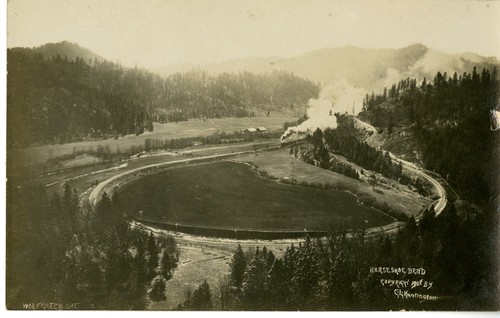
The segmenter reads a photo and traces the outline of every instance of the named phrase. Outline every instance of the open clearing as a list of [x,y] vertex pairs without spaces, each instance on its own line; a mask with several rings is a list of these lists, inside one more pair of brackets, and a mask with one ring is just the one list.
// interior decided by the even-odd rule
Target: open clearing
[[180,253],[178,267],[174,272],[173,278],[166,283],[166,301],[150,302],[149,309],[155,310],[166,310],[175,309],[177,305],[183,302],[188,291],[192,292],[206,279],[213,293],[218,285],[220,280],[229,274],[229,264],[231,260],[231,252],[207,248],[189,247],[179,246]]
[[143,211],[143,217],[149,220],[195,226],[232,229],[273,230],[328,230],[332,227],[349,228],[379,226],[393,222],[392,218],[374,209],[358,204],[356,197],[343,191],[335,191],[297,185],[289,185],[258,176],[249,165],[231,162],[217,162],[167,170],[139,178],[127,184],[120,189],[120,196],[125,205],[134,211]]
[[32,162],[37,163],[44,162],[50,158],[70,154],[74,151],[87,151],[91,149],[97,150],[98,146],[109,147],[112,152],[127,150],[134,146],[136,147],[144,145],[144,141],[149,138],[154,139],[171,139],[207,136],[217,132],[231,132],[243,130],[249,127],[264,127],[270,130],[283,128],[284,122],[297,120],[296,118],[287,116],[275,116],[271,117],[254,117],[236,118],[210,119],[205,121],[198,119],[192,119],[184,122],[162,124],[154,123],[154,128],[153,132],[146,132],[138,136],[134,135],[129,135],[115,139],[110,139],[95,141],[87,141],[53,145],[48,145],[19,150],[15,149],[9,150],[8,155],[8,159],[12,161],[21,160],[26,163]]
[[365,182],[361,182],[332,171],[313,166],[291,156],[288,149],[283,149],[276,151],[272,151],[261,153],[257,155],[246,155],[238,158],[238,160],[252,163],[258,166],[260,170],[265,172],[274,177],[279,179],[286,178],[290,179],[295,178],[298,182],[302,181],[336,185],[339,188],[347,190],[353,193],[359,197],[363,195],[374,197],[380,203],[386,202],[394,211],[417,216],[424,206],[429,204],[433,201],[412,191],[407,187],[392,181],[390,189],[378,189],[375,191],[371,185]]

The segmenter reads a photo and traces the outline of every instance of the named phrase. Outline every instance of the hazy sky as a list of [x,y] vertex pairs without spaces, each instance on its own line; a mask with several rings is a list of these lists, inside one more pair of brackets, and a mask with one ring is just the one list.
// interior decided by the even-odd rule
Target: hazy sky
[[399,48],[418,42],[439,50],[452,53],[475,52],[483,55],[500,57],[500,1],[374,1],[327,1],[269,0],[263,1],[241,0],[198,0],[9,0],[7,8],[8,22],[8,47],[24,46],[31,47],[66,40],[77,43],[109,59],[120,60],[124,65],[150,67],[182,63],[202,63],[218,61],[230,58],[257,56],[295,56],[320,48],[350,45],[369,48]]

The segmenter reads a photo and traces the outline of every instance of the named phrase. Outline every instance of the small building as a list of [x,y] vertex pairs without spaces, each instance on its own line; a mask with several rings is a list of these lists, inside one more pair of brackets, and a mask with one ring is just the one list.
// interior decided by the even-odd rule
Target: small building
[[248,127],[250,128],[247,128],[243,131],[246,133],[253,133],[257,132],[257,129],[253,127]]
[[258,132],[264,132],[268,130],[264,127],[258,127],[256,128]]

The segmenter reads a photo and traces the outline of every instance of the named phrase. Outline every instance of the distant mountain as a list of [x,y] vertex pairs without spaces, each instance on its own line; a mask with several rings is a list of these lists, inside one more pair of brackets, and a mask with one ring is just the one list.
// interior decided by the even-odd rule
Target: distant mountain
[[63,42],[45,44],[41,46],[32,48],[14,48],[10,50],[19,52],[23,52],[27,54],[34,55],[41,54],[43,58],[50,59],[58,56],[69,61],[74,61],[78,58],[82,59],[86,64],[94,63],[95,61],[102,62],[106,60],[99,55],[89,50],[78,45],[78,44],[66,41],[61,41]]
[[231,73],[237,73],[241,71],[248,71],[254,73],[266,73],[271,72],[275,69],[274,64],[287,59],[282,57],[258,57],[254,58],[242,58],[229,60],[217,63],[205,64],[177,64],[159,68],[151,69],[151,71],[163,76],[167,76],[179,72],[186,72],[194,70],[201,70],[209,72],[210,74]]
[[350,46],[320,49],[294,58],[270,57],[234,59],[219,63],[192,65],[183,65],[173,66],[151,70],[163,76],[179,71],[198,70],[204,70],[211,74],[215,74],[227,72],[232,73],[243,71],[262,73],[270,72],[274,70],[284,70],[292,72],[297,76],[321,83],[329,83],[343,79],[350,85],[368,90],[378,90],[385,86],[389,86],[403,78],[409,77],[421,79],[434,76],[437,71],[452,73],[470,72],[475,65],[480,69],[484,67],[491,68],[500,62],[494,57],[483,57],[475,53],[455,54],[448,54],[431,49],[421,44],[416,44],[400,49],[366,49]]

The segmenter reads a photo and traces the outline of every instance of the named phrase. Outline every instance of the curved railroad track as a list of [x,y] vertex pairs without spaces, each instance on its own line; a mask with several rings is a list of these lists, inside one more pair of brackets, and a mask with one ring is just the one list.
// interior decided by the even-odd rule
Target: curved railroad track
[[[280,249],[284,249],[291,244],[301,242],[304,238],[290,239],[268,240],[249,240],[220,238],[204,237],[163,230],[134,221],[132,224],[136,227],[141,227],[154,233],[164,232],[174,236],[179,243],[188,244],[221,247],[229,247],[239,243],[243,246],[250,246],[263,245]],[[120,185],[119,180],[128,176],[146,172],[151,169],[182,164],[197,163],[220,159],[225,159],[254,151],[241,151],[239,152],[221,154],[176,160],[148,165],[125,171],[111,177],[98,184],[90,193],[88,197],[88,201],[91,207],[95,207],[99,199],[105,191]],[[405,160],[398,158],[389,152],[391,159],[402,164],[403,168],[421,176],[433,185],[437,192],[439,197],[434,203],[434,209],[437,216],[445,210],[447,204],[446,193],[445,189],[440,183],[414,164]],[[366,237],[374,237],[382,234],[389,235],[394,235],[404,226],[404,222],[395,222],[384,226],[366,229]],[[361,121],[356,118],[366,129],[373,132],[366,140],[368,143],[377,133],[376,128],[369,124]]]
[[[392,160],[402,164],[403,168],[414,173],[419,175],[425,179],[433,185],[437,192],[439,197],[434,203],[434,209],[436,216],[441,214],[445,210],[447,203],[447,196],[445,188],[436,180],[428,174],[421,168],[412,163],[405,160],[399,158],[390,152],[388,152]],[[368,143],[378,134],[377,129],[373,126],[354,117],[353,117],[359,124],[368,130],[372,131],[372,133],[365,141]]]

